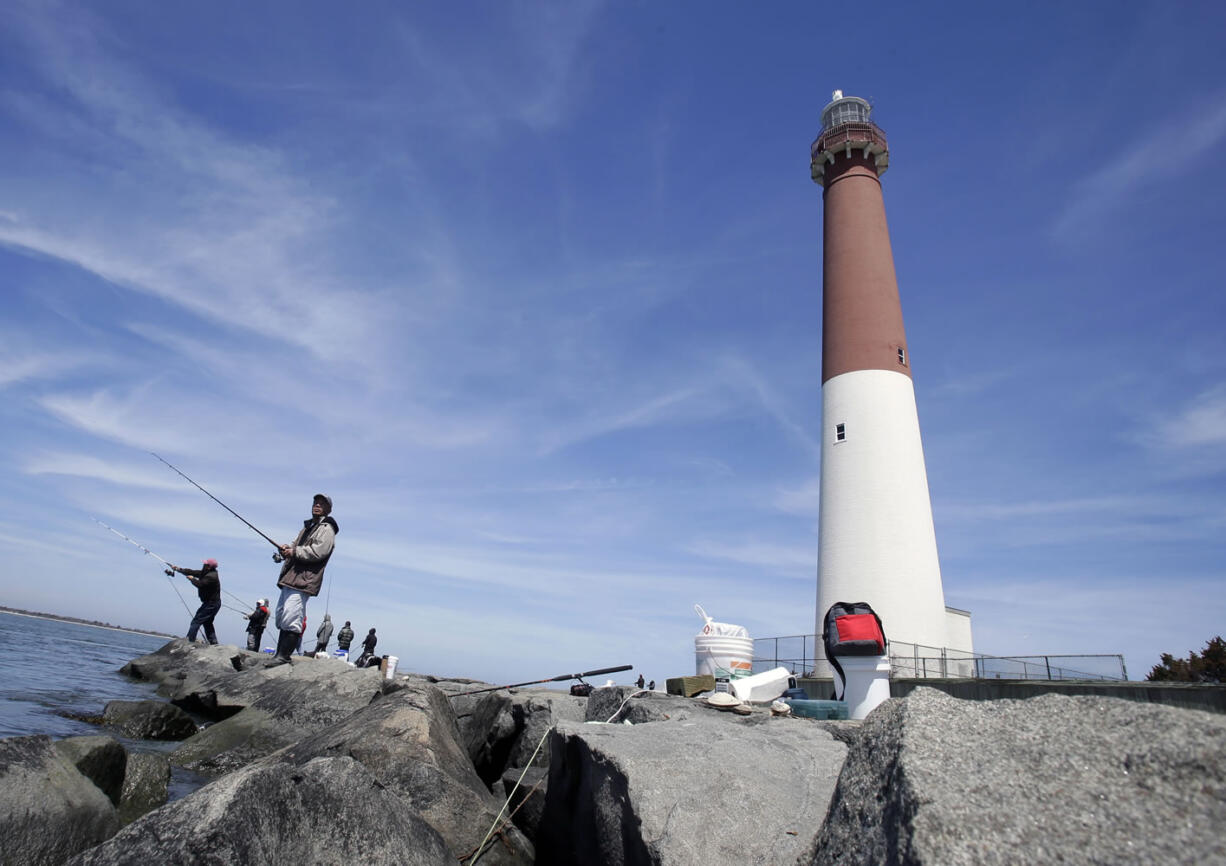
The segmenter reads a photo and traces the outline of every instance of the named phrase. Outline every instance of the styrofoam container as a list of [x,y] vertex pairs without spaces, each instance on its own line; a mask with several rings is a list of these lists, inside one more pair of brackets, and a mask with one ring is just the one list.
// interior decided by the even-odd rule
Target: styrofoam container
[[394,678],[395,673],[399,658],[393,655],[386,656],[386,661],[384,667],[384,680],[390,680]]
[[743,701],[752,702],[768,703],[780,697],[788,687],[792,675],[789,669],[781,666],[771,670],[732,680],[730,684],[733,694]]

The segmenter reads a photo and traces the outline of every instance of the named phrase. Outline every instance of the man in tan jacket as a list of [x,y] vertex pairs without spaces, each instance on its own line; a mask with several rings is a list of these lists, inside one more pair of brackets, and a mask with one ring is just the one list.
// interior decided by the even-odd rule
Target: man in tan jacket
[[336,521],[331,517],[332,501],[327,495],[320,493],[313,497],[311,517],[305,520],[302,529],[293,543],[281,546],[280,554],[284,560],[277,585],[281,590],[276,610],[276,624],[280,632],[275,657],[265,666],[272,666],[287,663],[305,630],[306,622],[306,605],[309,598],[318,595],[322,584],[324,571],[334,549],[335,536],[340,531]]

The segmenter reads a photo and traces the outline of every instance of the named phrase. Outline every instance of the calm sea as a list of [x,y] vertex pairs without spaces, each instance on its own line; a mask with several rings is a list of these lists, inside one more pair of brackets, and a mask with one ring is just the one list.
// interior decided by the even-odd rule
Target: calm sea
[[166,643],[166,638],[9,613],[0,611],[0,737],[47,733],[54,738],[102,733],[96,726],[57,715],[56,710],[100,716],[107,701],[155,699],[154,685],[132,681],[117,672],[125,662],[154,650]]

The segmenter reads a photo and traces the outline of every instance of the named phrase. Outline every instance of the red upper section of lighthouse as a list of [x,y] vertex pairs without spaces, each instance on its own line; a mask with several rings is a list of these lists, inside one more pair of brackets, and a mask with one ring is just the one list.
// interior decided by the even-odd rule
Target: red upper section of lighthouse
[[910,364],[879,177],[889,164],[885,133],[869,120],[870,107],[866,101],[837,92],[834,99],[823,112],[823,130],[811,148],[812,178],[825,188],[823,235],[823,382],[843,373],[870,369],[891,370],[910,376]]

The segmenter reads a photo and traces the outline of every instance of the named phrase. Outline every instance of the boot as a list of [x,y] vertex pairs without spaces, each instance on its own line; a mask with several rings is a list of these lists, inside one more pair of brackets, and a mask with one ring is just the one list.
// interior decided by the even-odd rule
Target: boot
[[284,630],[280,630],[278,640],[277,649],[273,659],[265,663],[265,667],[268,668],[288,663],[291,661],[291,655],[296,646],[299,637],[298,633]]

